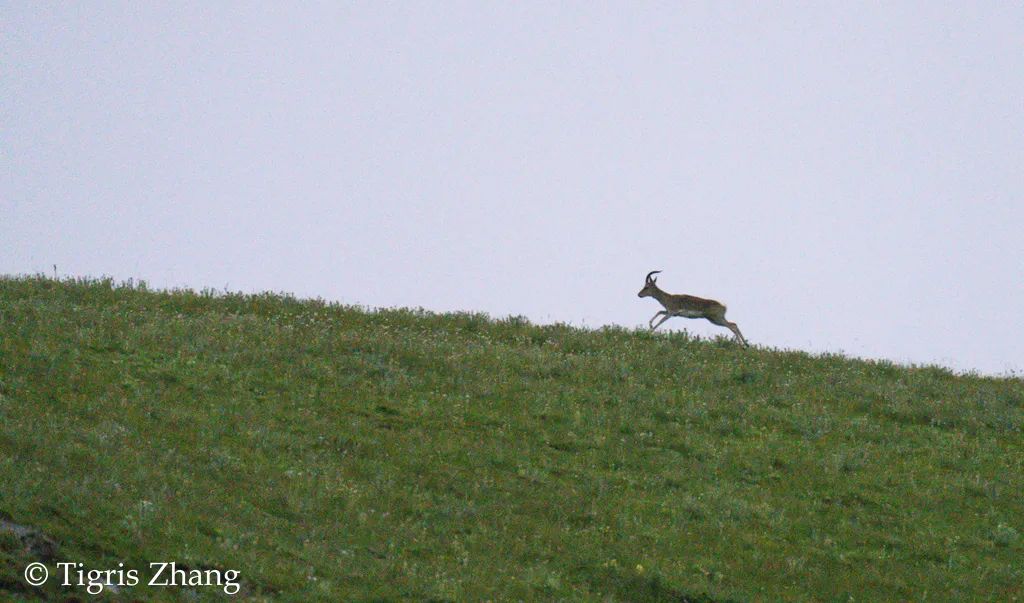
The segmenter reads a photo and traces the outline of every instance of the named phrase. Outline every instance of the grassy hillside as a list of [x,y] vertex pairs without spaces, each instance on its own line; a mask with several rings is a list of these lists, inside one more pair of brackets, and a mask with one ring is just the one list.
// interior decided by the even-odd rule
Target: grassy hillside
[[[109,282],[58,282],[41,278],[0,278],[0,601],[87,595],[54,585],[57,562],[80,562],[87,569],[137,568],[145,583],[151,562],[174,561],[190,569],[240,570],[241,599],[293,601],[442,600],[750,601],[755,600],[1024,600],[1024,383],[828,356],[741,348],[730,342],[617,329],[591,331],[465,314],[439,315],[409,310],[369,311],[280,296],[153,292]],[[116,600],[224,600],[219,587],[159,588],[140,585],[102,594]],[[29,587],[21,576],[26,564],[44,559],[52,578],[43,588]]]

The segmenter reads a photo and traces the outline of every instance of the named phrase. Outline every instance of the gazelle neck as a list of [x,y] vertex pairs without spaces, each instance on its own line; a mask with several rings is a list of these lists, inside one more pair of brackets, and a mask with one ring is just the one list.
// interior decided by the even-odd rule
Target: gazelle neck
[[653,291],[652,296],[660,303],[665,307],[667,300],[672,296],[664,290],[662,290],[655,284],[653,287]]

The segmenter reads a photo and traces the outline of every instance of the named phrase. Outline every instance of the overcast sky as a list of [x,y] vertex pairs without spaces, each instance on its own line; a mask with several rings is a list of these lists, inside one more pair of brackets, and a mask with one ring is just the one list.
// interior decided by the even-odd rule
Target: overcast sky
[[[311,3],[295,9],[290,3],[5,3],[0,7],[0,273],[52,273],[146,279],[152,286],[284,291],[348,303],[524,315],[536,322],[643,325],[660,307],[636,296],[647,271],[661,268],[663,289],[722,300],[751,343],[998,373],[1024,370],[1024,5],[1020,3],[701,3]],[[676,318],[663,325],[706,337],[729,332],[710,323]]]

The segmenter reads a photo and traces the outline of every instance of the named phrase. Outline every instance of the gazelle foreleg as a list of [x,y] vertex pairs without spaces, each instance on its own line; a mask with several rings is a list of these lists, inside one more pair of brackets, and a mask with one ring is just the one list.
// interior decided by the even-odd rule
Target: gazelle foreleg
[[[649,323],[652,332],[659,326],[667,320],[672,317],[672,314],[664,310],[659,312],[654,315]],[[659,315],[663,315],[662,319],[656,324],[651,324]]]

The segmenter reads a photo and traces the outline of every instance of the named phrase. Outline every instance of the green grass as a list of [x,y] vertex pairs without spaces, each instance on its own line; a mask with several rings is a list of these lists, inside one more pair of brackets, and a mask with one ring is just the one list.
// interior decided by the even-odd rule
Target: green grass
[[[147,291],[144,285],[23,278],[0,278],[0,519],[36,530],[60,545],[50,571],[61,561],[82,562],[87,569],[138,568],[144,583],[150,561],[173,561],[192,568],[238,569],[243,583],[238,599],[294,601],[445,600],[741,601],[1024,600],[1024,382],[953,374],[946,370],[773,350],[616,328],[591,330],[414,310],[368,310],[282,296]],[[35,554],[10,532],[0,531],[0,601],[86,595],[83,588],[29,587],[20,576]],[[140,585],[102,596],[150,600],[221,600],[221,589],[157,588]]]

